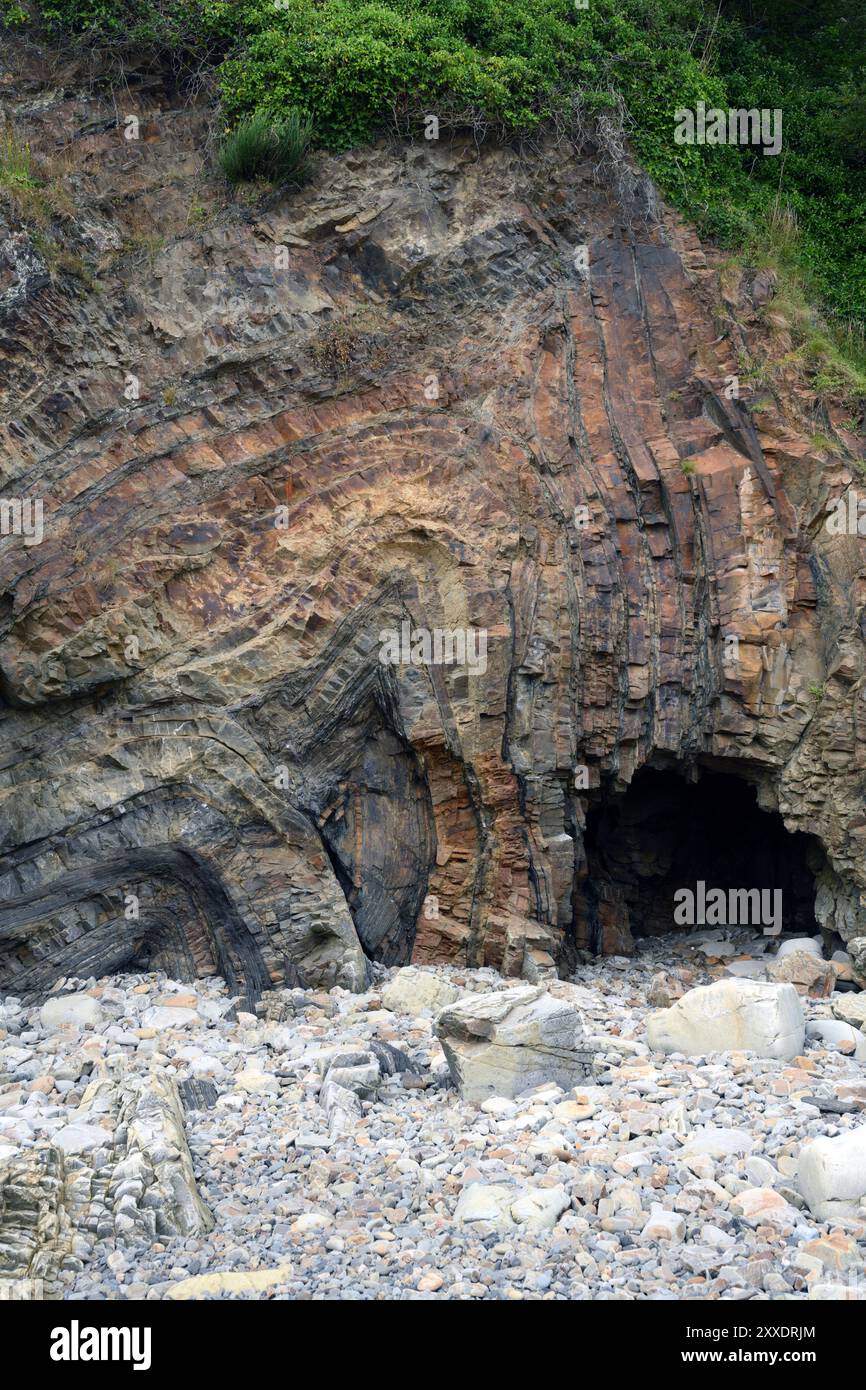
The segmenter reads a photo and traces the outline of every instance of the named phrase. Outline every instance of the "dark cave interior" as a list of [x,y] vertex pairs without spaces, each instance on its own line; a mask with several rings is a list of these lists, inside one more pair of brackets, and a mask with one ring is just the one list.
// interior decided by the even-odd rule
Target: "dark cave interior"
[[695,783],[674,772],[646,768],[638,772],[624,794],[599,798],[589,808],[585,837],[587,876],[582,893],[583,941],[590,949],[607,953],[629,949],[633,939],[691,928],[678,925],[674,918],[675,892],[705,882],[706,888],[782,890],[783,931],[813,936],[819,929],[814,915],[815,873],[824,859],[818,840],[807,834],[787,831],[780,815],[760,809],[754,786],[732,775],[705,771]]

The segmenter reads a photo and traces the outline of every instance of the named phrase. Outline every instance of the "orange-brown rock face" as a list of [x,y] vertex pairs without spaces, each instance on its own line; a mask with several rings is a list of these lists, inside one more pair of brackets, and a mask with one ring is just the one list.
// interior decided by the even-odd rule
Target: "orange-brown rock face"
[[[600,799],[623,790],[641,767],[732,773],[757,788],[760,805],[815,841],[819,923],[848,939],[866,935],[865,540],[825,530],[825,508],[854,483],[843,456],[819,456],[789,400],[751,405],[734,381],[761,296],[747,278],[727,302],[695,237],[656,207],[643,180],[596,172],[592,156],[428,145],[319,158],[310,187],[262,206],[209,207],[190,221],[201,129],[195,114],[153,111],[136,148],[116,128],[80,135],[95,113],[85,98],[30,96],[16,114],[37,149],[72,141],[81,214],[69,242],[97,267],[90,289],[50,265],[12,218],[2,229],[2,497],[42,500],[45,534],[0,538],[5,771],[0,809],[0,981],[12,989],[146,961],[224,973],[250,991],[287,978],[360,985],[368,958],[484,962],[531,979],[585,944],[628,950],[630,917],[622,894],[592,889],[584,829]],[[131,246],[130,206],[154,235]]]

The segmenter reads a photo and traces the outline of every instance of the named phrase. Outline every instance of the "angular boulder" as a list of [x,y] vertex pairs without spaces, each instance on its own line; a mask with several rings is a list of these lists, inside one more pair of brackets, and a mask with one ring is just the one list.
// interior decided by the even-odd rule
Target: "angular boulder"
[[806,950],[796,950],[776,957],[767,967],[767,977],[772,983],[792,983],[799,994],[815,997],[825,997],[832,993],[837,979],[837,969],[834,963],[826,961],[814,952]]
[[659,1204],[653,1202],[650,1215],[641,1233],[644,1240],[657,1241],[667,1241],[673,1244],[680,1243],[684,1240],[686,1232],[686,1223],[682,1215],[665,1209]]
[[843,994],[831,1000],[831,1007],[836,1018],[848,1023],[853,1027],[866,1033],[866,992],[856,994]]
[[440,1039],[455,1083],[464,1100],[480,1102],[494,1095],[510,1098],[541,1084],[552,1082],[568,1090],[593,1074],[596,1052],[584,1034],[579,1013],[568,1001],[553,997],[540,986],[522,986],[492,993],[469,996],[443,1009],[436,1021],[436,1033]]
[[830,1219],[841,1214],[840,1206],[848,1207],[853,1212],[866,1197],[866,1124],[834,1137],[821,1137],[805,1145],[801,1151],[798,1163],[797,1176],[799,1188],[813,1215],[819,1219]]
[[800,1218],[796,1207],[790,1204],[780,1192],[768,1187],[754,1187],[744,1191],[733,1198],[730,1208],[732,1213],[740,1218],[753,1228],[767,1224],[795,1226]]
[[805,1033],[804,1018],[799,996],[791,983],[778,984],[733,978],[726,978],[690,991],[668,1009],[651,1015],[647,1024],[647,1039],[652,1051],[698,1056],[729,1050],[753,1051],[760,1056],[789,1060],[802,1052]]

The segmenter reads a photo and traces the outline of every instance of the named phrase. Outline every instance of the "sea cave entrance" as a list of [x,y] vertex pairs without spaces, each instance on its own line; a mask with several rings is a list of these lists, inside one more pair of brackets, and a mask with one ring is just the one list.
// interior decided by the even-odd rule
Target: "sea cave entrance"
[[[786,830],[781,815],[760,808],[755,787],[741,778],[716,771],[703,771],[695,782],[671,770],[640,769],[624,793],[597,795],[589,807],[585,834],[586,876],[577,896],[578,943],[600,954],[629,953],[638,939],[693,928],[680,920],[689,910],[680,890],[694,892],[696,913],[699,918],[701,900],[712,890],[724,890],[729,905],[736,902],[742,913],[745,897],[731,898],[732,890],[780,890],[781,896],[760,900],[780,906],[783,932],[814,936],[820,929],[815,916],[815,876],[824,862],[823,850],[815,836]],[[752,912],[758,900],[753,895],[748,901]],[[752,923],[761,932],[762,921]]]

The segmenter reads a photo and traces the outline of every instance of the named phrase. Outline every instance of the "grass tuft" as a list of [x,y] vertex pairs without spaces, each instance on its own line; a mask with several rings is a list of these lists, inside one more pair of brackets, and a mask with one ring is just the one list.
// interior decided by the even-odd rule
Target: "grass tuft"
[[294,109],[283,118],[275,119],[267,112],[260,111],[242,120],[221,147],[219,161],[224,174],[233,183],[264,181],[278,186],[289,184],[301,185],[306,175],[307,157],[312,131],[312,122]]
[[35,180],[32,173],[30,148],[29,144],[19,142],[10,126],[0,136],[0,184],[13,189],[27,189],[35,187]]

